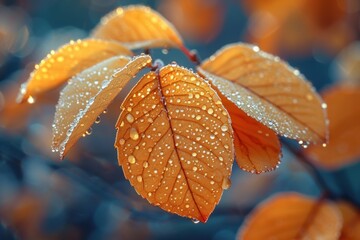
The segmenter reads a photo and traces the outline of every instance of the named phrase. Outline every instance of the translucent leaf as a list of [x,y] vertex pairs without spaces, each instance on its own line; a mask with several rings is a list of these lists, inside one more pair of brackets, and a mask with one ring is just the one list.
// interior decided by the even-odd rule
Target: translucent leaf
[[316,163],[326,168],[339,168],[359,160],[360,154],[360,105],[355,103],[360,103],[360,88],[340,87],[336,87],[326,91],[323,95],[324,101],[327,103],[328,111],[330,139],[326,147],[320,146],[309,146],[306,152]]
[[260,204],[246,219],[243,226],[239,231],[238,239],[248,240],[257,239],[275,239],[279,240],[298,239],[317,239],[338,240],[342,226],[342,221],[341,216],[336,206],[322,199],[318,200],[314,200],[303,195],[292,193],[287,193],[278,195]]
[[102,113],[127,83],[143,68],[151,62],[150,56],[146,55],[140,55],[132,59],[128,57],[121,56],[108,59],[84,71],[70,79],[68,85],[62,90],[56,110],[53,127],[53,147],[54,151],[60,151],[60,157],[62,158],[76,142],[90,127],[96,120],[98,116]]
[[261,51],[257,47],[239,43],[226,46],[202,63],[198,70],[200,74],[206,76],[219,91],[228,99],[250,116],[281,135],[306,142],[326,142],[327,138],[327,129],[325,117],[325,106],[309,82],[305,80],[298,70],[292,68],[278,58]]
[[343,220],[343,226],[340,238],[338,239],[343,240],[355,240],[360,239],[360,210],[355,206],[351,204],[344,201],[342,201],[338,203],[338,207],[340,210]]
[[273,170],[279,165],[281,154],[281,145],[276,133],[261,123],[250,117],[233,103],[220,94],[223,103],[231,117],[232,125],[234,133],[234,141],[236,161],[240,168],[246,171],[257,174]]
[[230,119],[218,96],[202,78],[189,71],[174,64],[163,67],[158,73],[152,72],[145,75],[133,89],[122,105],[123,110],[116,125],[118,130],[115,145],[118,151],[118,159],[126,177],[137,192],[151,203],[167,211],[183,216],[205,222],[220,200],[223,190],[230,187],[230,177],[233,160],[233,146],[232,131]]
[[106,59],[118,55],[132,55],[132,52],[118,43],[114,42],[91,39],[82,40],[72,41],[68,44],[63,46],[56,51],[51,51],[39,64],[35,66],[35,70],[31,74],[29,79],[22,86],[18,97],[18,101],[21,102],[26,100],[31,101],[40,94],[60,86],[67,81],[70,77],[93,65]]
[[94,30],[91,36],[98,38],[118,41],[132,49],[139,48],[153,48],[160,47],[164,48],[173,47],[178,47],[183,45],[181,37],[171,23],[169,22],[158,13],[150,8],[139,5],[124,7],[125,8],[120,7],[105,16]]

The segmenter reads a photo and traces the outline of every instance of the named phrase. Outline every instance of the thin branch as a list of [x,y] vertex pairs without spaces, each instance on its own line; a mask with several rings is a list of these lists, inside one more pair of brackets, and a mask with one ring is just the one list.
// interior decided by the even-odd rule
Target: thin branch
[[308,156],[304,154],[304,152],[299,150],[287,142],[286,141],[282,141],[283,146],[285,146],[305,167],[313,178],[315,182],[322,191],[327,193],[331,198],[336,198],[336,194],[333,193],[322,176],[320,172],[316,166],[312,163]]
[[191,50],[191,51],[188,49],[183,45],[182,46],[181,44],[180,49],[187,57],[187,58],[197,66],[200,65],[201,62],[199,57],[196,51]]

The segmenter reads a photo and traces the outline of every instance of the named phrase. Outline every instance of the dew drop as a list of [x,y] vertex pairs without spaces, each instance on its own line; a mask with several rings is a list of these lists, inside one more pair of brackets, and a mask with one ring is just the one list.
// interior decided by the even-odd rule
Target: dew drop
[[162,49],[162,54],[167,55],[169,51],[167,50],[169,49],[164,49],[166,48]]
[[138,182],[142,182],[143,178],[142,180],[142,176],[138,175],[140,176],[137,176],[137,180]]
[[324,143],[323,142],[322,147],[327,147],[327,145],[328,144]]
[[200,120],[201,118],[200,114],[199,116],[198,114],[196,117],[196,120]]
[[95,121],[96,124],[99,124],[101,120],[101,117],[99,116],[98,115]]
[[321,106],[324,110],[325,109],[327,108],[327,104],[326,103],[322,103]]
[[149,123],[153,123],[153,119],[152,118],[148,118],[147,120]]
[[213,112],[214,112],[212,108],[210,108],[207,110],[208,114],[213,114]]
[[134,164],[136,162],[136,158],[132,155],[131,154],[128,158],[128,161],[130,164]]
[[133,123],[134,121],[134,116],[133,118],[132,114],[128,113],[126,116],[126,118],[129,123]]
[[214,181],[210,181],[210,184],[213,185],[214,185],[215,182]]
[[144,162],[143,165],[144,168],[147,168],[149,164],[147,163],[149,162]]
[[231,180],[228,178],[224,178],[222,182],[222,189],[224,189],[225,190],[230,188],[231,184]]
[[196,219],[192,219],[192,221],[194,224],[198,224],[200,221]]
[[106,114],[107,113],[107,109],[103,110],[103,113]]
[[59,62],[63,62],[64,61],[64,57],[63,56],[59,56],[59,58],[58,56],[56,60]]
[[215,139],[215,135],[211,134],[210,137],[210,139],[214,140]]
[[30,104],[34,104],[35,103],[35,99],[31,96],[29,96],[27,100],[28,103]]
[[92,133],[92,128],[90,128],[86,130],[85,134],[87,135],[91,135]]
[[119,142],[120,145],[124,145],[125,144],[125,140],[124,139],[120,139]]
[[130,128],[130,138],[133,140],[138,140],[139,139],[139,135],[136,129],[137,128]]
[[222,125],[221,128],[222,131],[224,132],[228,131],[228,126],[226,125]]
[[194,173],[195,172],[199,169],[195,166],[193,168]]
[[186,203],[185,208],[189,208],[190,207],[188,203],[187,205]]

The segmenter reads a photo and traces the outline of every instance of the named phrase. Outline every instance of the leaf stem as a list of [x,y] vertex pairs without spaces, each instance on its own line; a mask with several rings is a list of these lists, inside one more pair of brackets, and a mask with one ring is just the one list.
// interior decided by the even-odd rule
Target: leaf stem
[[290,144],[286,141],[282,141],[282,144],[303,164],[318,186],[322,191],[327,193],[327,196],[328,194],[330,198],[336,198],[336,194],[333,193],[322,176],[320,172],[317,167],[313,164],[307,155],[305,155],[303,151],[299,150]]
[[181,51],[186,55],[188,59],[196,65],[200,65],[201,62],[199,57],[196,51],[187,49],[184,45],[181,45],[180,48]]

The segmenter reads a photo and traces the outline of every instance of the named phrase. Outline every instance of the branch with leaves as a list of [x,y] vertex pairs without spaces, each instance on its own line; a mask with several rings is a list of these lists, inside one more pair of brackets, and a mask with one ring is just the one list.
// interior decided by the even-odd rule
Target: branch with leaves
[[[122,111],[116,124],[117,132],[115,143],[118,153],[118,160],[126,177],[138,193],[152,204],[172,213],[205,222],[219,202],[224,189],[229,189],[232,166],[235,157],[241,169],[257,174],[275,169],[280,162],[281,148],[278,135],[295,139],[306,145],[310,143],[327,143],[327,127],[325,115],[326,106],[310,84],[300,73],[278,58],[261,51],[258,47],[240,43],[227,45],[212,56],[200,63],[196,54],[186,48],[179,34],[171,24],[155,11],[143,6],[131,6],[115,10],[104,17],[88,39],[73,41],[57,50],[52,52],[36,66],[28,81],[22,86],[18,100],[34,103],[41,94],[67,83],[66,87],[61,91],[53,126],[53,147],[62,159],[79,138],[88,132],[91,126],[130,80],[143,69],[148,68],[149,72],[144,75],[130,92],[121,106]],[[152,62],[151,56],[147,54],[133,55],[133,49],[159,48],[179,48],[190,60],[198,65],[196,73],[175,64],[163,66]]]

